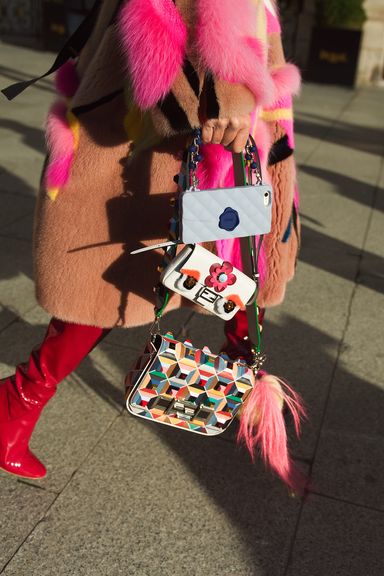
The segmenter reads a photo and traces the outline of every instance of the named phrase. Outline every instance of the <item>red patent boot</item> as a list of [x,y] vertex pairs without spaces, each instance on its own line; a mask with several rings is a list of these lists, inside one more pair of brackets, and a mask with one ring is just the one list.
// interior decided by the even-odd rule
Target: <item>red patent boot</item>
[[[247,314],[245,310],[239,310],[233,318],[225,323],[224,331],[227,339],[226,343],[222,349],[222,352],[228,355],[233,360],[240,358],[244,359],[248,362],[251,362],[253,357],[251,350],[252,345],[248,338],[248,325]],[[259,323],[261,328],[265,313],[265,308],[259,308]]]
[[44,340],[40,347],[33,351],[27,364],[22,364],[17,367],[15,375],[4,380],[0,381],[0,468],[15,475],[33,479],[42,478],[47,474],[44,466],[29,449],[29,441],[35,426],[44,407],[56,391],[57,384],[73,371],[80,362],[109,331],[104,329],[67,323],[54,318],[50,323]]

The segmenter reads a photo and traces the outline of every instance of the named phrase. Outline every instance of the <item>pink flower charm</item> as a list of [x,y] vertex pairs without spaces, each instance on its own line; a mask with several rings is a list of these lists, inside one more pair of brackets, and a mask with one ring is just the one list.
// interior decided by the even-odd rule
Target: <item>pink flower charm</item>
[[233,267],[229,262],[223,262],[222,266],[218,263],[214,264],[210,267],[210,275],[205,280],[205,285],[212,288],[217,292],[222,292],[229,286],[233,285],[237,279],[233,273],[232,275]]

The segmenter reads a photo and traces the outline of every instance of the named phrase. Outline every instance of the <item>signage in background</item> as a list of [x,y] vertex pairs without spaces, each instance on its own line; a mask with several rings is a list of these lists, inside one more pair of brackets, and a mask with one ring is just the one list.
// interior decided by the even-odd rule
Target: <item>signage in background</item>
[[67,39],[77,28],[83,19],[92,8],[95,0],[0,0],[0,35],[3,40],[10,40],[21,45],[33,46],[54,51],[58,51]]
[[314,82],[352,86],[354,85],[359,54],[360,50],[361,34],[361,30],[353,30],[333,28],[316,28],[313,30],[308,68],[305,73],[305,79]]
[[43,0],[42,15],[43,13],[42,30],[43,48],[55,51],[59,50],[66,40],[77,28],[80,24],[82,20],[89,12],[93,5],[95,0]]
[[33,37],[39,34],[41,21],[41,0],[0,0],[0,34],[3,36],[22,36]]

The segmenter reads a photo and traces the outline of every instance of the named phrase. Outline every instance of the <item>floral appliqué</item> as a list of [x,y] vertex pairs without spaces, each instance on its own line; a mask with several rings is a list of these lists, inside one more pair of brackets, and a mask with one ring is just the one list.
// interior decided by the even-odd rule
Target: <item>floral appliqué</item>
[[217,263],[213,264],[210,268],[210,275],[205,280],[205,285],[212,288],[217,292],[222,292],[229,286],[233,285],[237,279],[233,273],[233,266],[228,262],[223,262],[223,264]]

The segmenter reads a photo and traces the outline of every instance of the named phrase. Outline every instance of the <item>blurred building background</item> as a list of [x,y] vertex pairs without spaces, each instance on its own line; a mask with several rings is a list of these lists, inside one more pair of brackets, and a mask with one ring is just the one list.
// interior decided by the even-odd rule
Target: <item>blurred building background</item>
[[[285,52],[288,58],[299,65],[306,79],[316,82],[339,84],[350,86],[375,85],[383,83],[384,73],[384,0],[278,0],[283,23]],[[0,35],[3,40],[54,51],[58,50],[67,37],[71,35],[94,4],[95,0],[0,0]]]

